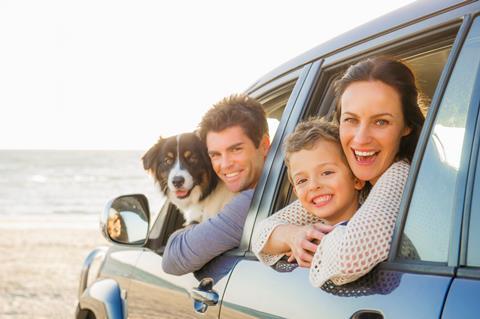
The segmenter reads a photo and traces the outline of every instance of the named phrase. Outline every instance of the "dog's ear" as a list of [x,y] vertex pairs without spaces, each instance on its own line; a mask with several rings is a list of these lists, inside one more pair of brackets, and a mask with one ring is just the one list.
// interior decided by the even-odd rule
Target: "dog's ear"
[[159,158],[159,153],[166,139],[160,137],[157,143],[153,146],[142,156],[143,166],[145,170],[155,174],[158,163],[157,162]]

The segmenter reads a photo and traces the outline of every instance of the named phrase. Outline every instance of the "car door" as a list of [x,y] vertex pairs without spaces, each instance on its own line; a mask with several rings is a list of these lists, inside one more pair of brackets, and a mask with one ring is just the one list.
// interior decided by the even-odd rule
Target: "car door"
[[[126,298],[128,318],[190,318],[198,316],[205,318],[218,318],[221,299],[230,273],[217,274],[211,271],[215,269],[214,264],[220,262],[230,270],[244,253],[240,250],[230,252],[213,260],[203,268],[201,272],[195,275],[191,273],[181,276],[175,276],[164,272],[161,266],[162,262],[162,253],[169,235],[175,230],[182,227],[183,220],[178,211],[167,203],[151,230],[148,241],[136,263],[131,278]],[[288,104],[296,100],[305,79],[306,68],[302,68],[272,81],[256,90],[254,96],[264,105],[270,129],[270,134],[274,139],[272,149],[280,147],[276,136],[281,134],[289,115],[284,111]],[[200,308],[205,307],[203,313],[197,313],[194,309],[194,301],[191,297],[192,289],[200,286],[204,289],[207,281],[200,281],[206,277],[213,278],[213,293],[219,300],[217,305],[206,306],[197,302],[195,306]],[[270,156],[265,163],[265,172],[272,163]]]
[[[402,40],[397,44],[377,50],[373,54],[389,53],[404,59],[411,65],[416,65],[425,82],[423,90],[434,92],[427,119],[403,197],[399,221],[389,260],[376,267],[371,273],[352,283],[343,286],[325,285],[320,288],[311,287],[308,278],[308,270],[299,268],[292,269],[284,266],[266,267],[251,254],[238,262],[232,274],[224,295],[221,313],[222,318],[439,318],[442,313],[445,297],[449,290],[456,267],[455,259],[458,255],[452,244],[459,241],[458,222],[456,218],[459,207],[464,204],[458,201],[465,189],[465,173],[469,164],[461,159],[471,157],[471,134],[467,134],[475,121],[467,119],[467,114],[475,114],[477,106],[473,107],[464,93],[473,91],[471,78],[464,76],[467,68],[475,68],[474,50],[470,44],[474,36],[471,32],[466,36],[472,21],[471,16],[466,16],[461,26],[446,30],[429,25],[428,31],[424,30],[425,20],[421,26],[410,25],[408,32],[413,32],[410,39],[405,37],[406,30],[399,30],[383,38],[384,43],[395,42],[396,32],[401,34]],[[331,96],[332,83],[342,67],[334,56],[325,59],[316,86],[321,98],[310,97],[304,108],[319,115],[330,115],[333,104]],[[266,198],[259,208],[257,222],[289,202],[290,193],[285,185],[286,181],[284,170],[278,169],[278,175],[283,176],[283,182],[272,179],[271,185],[279,185],[272,198]],[[441,66],[438,74],[433,70],[425,70],[425,62],[440,61],[442,56],[449,57]],[[401,247],[411,245],[418,251],[418,258],[411,260],[404,256]],[[345,58],[353,63],[358,57],[349,57],[348,52],[340,52],[338,60],[344,64]],[[362,43],[359,48],[348,49],[354,54],[356,49],[362,52],[374,49]],[[376,46],[381,40],[374,38],[372,46]],[[430,40],[436,37],[438,41],[432,46]],[[284,158],[280,156],[274,161],[281,162]],[[452,35],[457,37],[452,45]]]
[[[139,254],[131,271],[128,286],[125,293],[125,308],[128,318],[190,318],[194,317],[193,303],[190,297],[191,288],[198,286],[199,282],[192,273],[181,276],[175,276],[165,273],[162,268],[162,253],[169,235],[183,224],[184,220],[178,210],[167,202],[158,215],[151,228],[146,245]],[[206,313],[206,318],[216,318],[217,314],[214,310]],[[219,281],[216,289],[222,291],[226,281]]]

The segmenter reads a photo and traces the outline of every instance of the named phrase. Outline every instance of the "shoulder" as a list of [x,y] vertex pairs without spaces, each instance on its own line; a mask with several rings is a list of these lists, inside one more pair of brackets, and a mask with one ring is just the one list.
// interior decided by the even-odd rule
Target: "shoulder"
[[253,198],[254,190],[255,189],[247,189],[236,194],[230,201],[227,205],[230,206],[234,205],[235,206],[247,204],[249,205]]
[[410,169],[410,165],[407,161],[403,160],[401,160],[396,162],[395,162],[391,165],[387,171],[391,170],[394,171],[408,172]]
[[235,195],[219,212],[217,216],[214,217],[214,219],[217,217],[222,218],[226,216],[232,216],[236,215],[237,217],[241,217],[246,216],[250,207],[251,202],[253,198],[254,189],[249,189],[240,192]]
[[406,161],[401,160],[403,161],[398,161],[393,163],[383,174],[380,178],[378,182],[385,182],[391,180],[405,180],[408,176],[410,168],[410,164]]
[[253,197],[254,191],[253,187],[252,189],[249,189],[242,191],[235,196],[235,198],[240,198],[247,199],[251,200]]

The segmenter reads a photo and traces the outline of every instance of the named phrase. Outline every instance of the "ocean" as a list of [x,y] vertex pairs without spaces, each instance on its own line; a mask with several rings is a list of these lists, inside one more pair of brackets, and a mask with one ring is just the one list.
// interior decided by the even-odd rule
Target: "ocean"
[[54,215],[83,216],[88,219],[97,219],[108,200],[121,195],[137,193],[143,193],[149,199],[151,215],[158,213],[164,200],[153,180],[144,170],[141,161],[142,151],[88,151],[0,150],[0,215],[30,216],[45,217]]

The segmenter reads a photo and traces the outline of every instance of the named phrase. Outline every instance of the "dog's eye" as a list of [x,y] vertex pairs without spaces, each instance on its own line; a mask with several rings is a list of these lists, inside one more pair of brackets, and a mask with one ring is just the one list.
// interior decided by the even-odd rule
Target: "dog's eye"
[[194,155],[190,156],[189,158],[187,158],[190,163],[196,163],[197,161],[197,157]]
[[184,157],[187,159],[192,156],[192,152],[190,151],[185,151],[184,153]]
[[164,160],[164,164],[169,165],[173,164],[173,159],[169,157],[166,157]]

